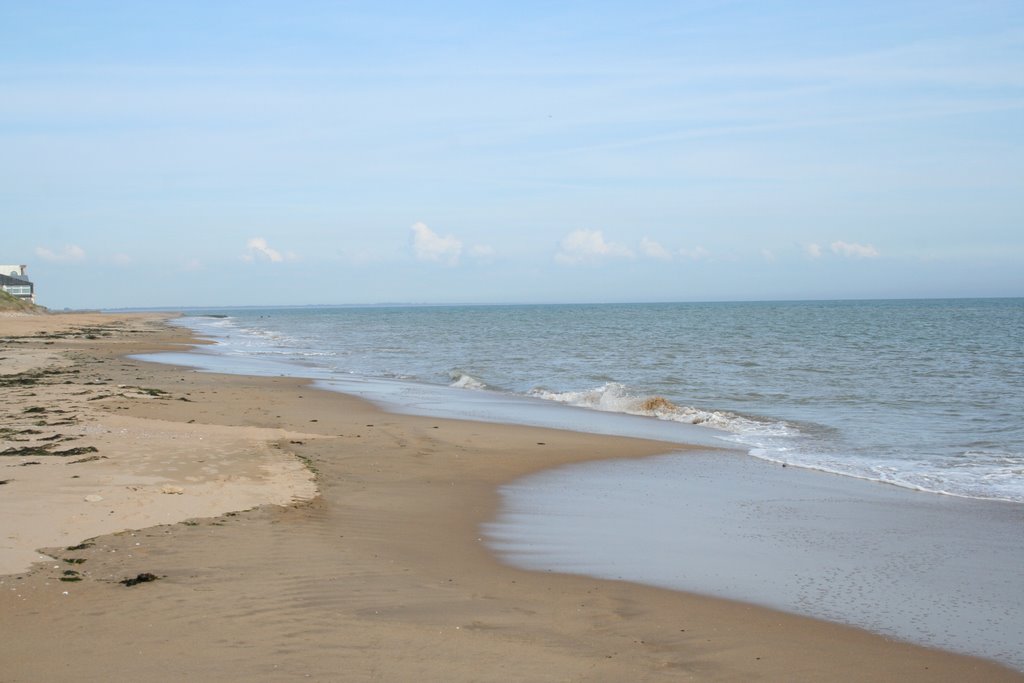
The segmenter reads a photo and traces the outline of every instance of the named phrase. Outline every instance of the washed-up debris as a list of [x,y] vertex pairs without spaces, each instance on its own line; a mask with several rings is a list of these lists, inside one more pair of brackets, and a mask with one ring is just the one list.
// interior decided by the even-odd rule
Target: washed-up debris
[[95,545],[93,542],[86,541],[77,545],[67,547],[66,550],[70,551],[74,551],[83,550],[91,547]]
[[145,583],[155,581],[160,577],[148,572],[139,574],[135,577],[121,580],[120,583],[128,587],[134,586],[141,583]]
[[79,455],[98,452],[98,448],[91,446],[87,446],[83,447],[79,447],[58,451],[54,451],[52,455],[64,457]]
[[41,447],[37,446],[23,447],[10,447],[0,452],[0,456],[47,456],[52,455],[48,450],[52,445],[47,445]]
[[43,446],[15,447],[10,447],[0,452],[0,456],[48,456],[65,457],[81,455],[98,452],[97,448],[92,446],[78,447],[63,450],[53,451],[49,450],[55,445],[51,443]]
[[107,459],[107,456],[95,455],[94,455],[72,461],[66,464],[77,464],[95,461],[103,459]]
[[43,433],[42,431],[29,428],[17,430],[6,428],[0,428],[0,438],[8,438],[12,435],[38,435]]

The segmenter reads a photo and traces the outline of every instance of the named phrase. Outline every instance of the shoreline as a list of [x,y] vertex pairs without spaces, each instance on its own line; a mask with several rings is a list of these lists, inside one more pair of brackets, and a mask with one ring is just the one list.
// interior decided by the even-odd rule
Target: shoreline
[[[37,339],[5,346],[0,356],[29,350],[69,362],[68,371],[102,360],[111,382],[165,391],[188,401],[114,397],[91,402],[114,418],[166,422],[167,432],[152,436],[157,451],[173,444],[174,427],[262,430],[252,436],[272,453],[293,453],[317,473],[318,496],[310,500],[103,536],[82,550],[51,550],[58,562],[36,564],[26,575],[0,577],[0,625],[7,636],[0,648],[0,662],[10,680],[36,680],[73,675],[80,680],[104,680],[114,672],[127,678],[225,680],[353,679],[542,680],[823,680],[965,680],[1024,680],[1024,675],[991,662],[893,641],[861,630],[725,600],[607,580],[517,569],[501,563],[479,539],[481,524],[494,518],[499,505],[498,487],[524,475],[570,463],[683,451],[662,442],[385,413],[357,398],[318,389],[297,379],[204,374],[191,369],[126,360],[126,355],[189,344],[188,332],[160,323],[133,336],[113,330],[107,338]],[[149,571],[160,580],[126,589],[116,582]],[[154,477],[153,467],[133,460],[129,449],[121,466]],[[206,459],[215,449],[189,439],[194,458]],[[51,637],[56,619],[63,625],[59,651],[55,654]],[[252,454],[258,446],[226,444],[218,448]],[[114,439],[95,455],[124,450]],[[62,582],[65,571],[78,571],[82,581]],[[101,314],[100,321],[124,320],[126,316]],[[82,318],[66,327],[97,325]]]
[[505,503],[499,517],[483,526],[491,546],[508,562],[528,569],[565,571],[721,597],[856,626],[909,642],[993,659],[1024,671],[1019,642],[1024,625],[1024,596],[1018,568],[1024,563],[1024,547],[1020,544],[1024,507],[1000,501],[976,500],[915,492],[888,485],[796,468],[782,468],[739,453],[690,451],[629,461],[617,460],[576,464],[538,473],[502,486]]

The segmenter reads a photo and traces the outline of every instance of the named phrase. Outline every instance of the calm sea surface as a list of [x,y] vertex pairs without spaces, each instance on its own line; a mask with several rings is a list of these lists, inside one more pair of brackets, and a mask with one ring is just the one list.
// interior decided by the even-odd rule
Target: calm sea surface
[[447,385],[465,390],[465,399],[494,393],[527,396],[558,404],[646,416],[663,421],[701,425],[759,458],[936,492],[1024,502],[1024,299],[982,300],[939,300],[680,304],[257,308],[194,311],[181,322],[221,342],[214,350],[222,356],[268,359],[320,377],[388,379],[418,385]]

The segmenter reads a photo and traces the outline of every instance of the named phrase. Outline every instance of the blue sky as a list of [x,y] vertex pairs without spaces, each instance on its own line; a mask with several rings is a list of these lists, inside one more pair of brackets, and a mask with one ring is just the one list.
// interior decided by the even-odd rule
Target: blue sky
[[312,303],[638,301],[1024,295],[1024,3],[1010,2],[763,2],[505,3],[238,2],[0,2],[0,263],[28,263],[41,303],[55,308]]

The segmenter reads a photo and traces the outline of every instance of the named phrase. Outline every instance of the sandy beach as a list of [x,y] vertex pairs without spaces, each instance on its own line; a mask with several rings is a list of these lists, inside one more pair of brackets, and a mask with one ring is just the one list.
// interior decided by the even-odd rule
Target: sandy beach
[[[190,680],[699,681],[1021,681],[1024,675],[987,661],[898,642],[861,630],[734,602],[614,581],[517,569],[500,563],[482,542],[480,528],[497,514],[499,486],[547,468],[585,461],[649,456],[681,450],[676,444],[512,426],[389,414],[357,398],[315,389],[299,379],[218,375],[125,359],[127,354],[186,349],[194,340],[158,315],[71,314],[0,317],[0,379],[3,389],[0,430],[0,680]],[[122,581],[141,576],[154,579],[126,587]]]

